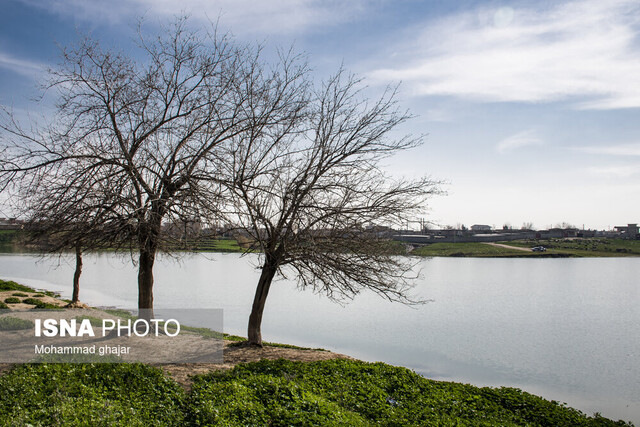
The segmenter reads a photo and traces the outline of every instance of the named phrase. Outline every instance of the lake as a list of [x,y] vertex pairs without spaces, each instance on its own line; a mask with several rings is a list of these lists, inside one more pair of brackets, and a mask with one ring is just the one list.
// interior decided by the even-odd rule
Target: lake
[[[565,402],[589,414],[599,412],[610,418],[640,422],[640,258],[522,259],[459,258],[434,258],[421,261],[422,277],[414,291],[417,297],[432,301],[415,308],[388,302],[373,294],[363,293],[347,305],[339,305],[310,292],[299,292],[292,281],[275,282],[267,302],[262,329],[265,340],[327,349],[371,361],[380,361],[408,367],[430,378],[469,383],[482,386],[514,386],[549,399]],[[246,325],[259,273],[255,255],[241,257],[237,254],[196,254],[177,259],[162,257],[156,263],[155,308],[223,308],[226,333],[246,335]],[[108,254],[87,256],[81,281],[81,300],[91,305],[135,308],[137,301],[137,274],[129,258]],[[32,255],[4,254],[0,256],[0,278],[15,280],[34,287],[58,291],[69,299],[74,265],[72,258],[42,259]]]

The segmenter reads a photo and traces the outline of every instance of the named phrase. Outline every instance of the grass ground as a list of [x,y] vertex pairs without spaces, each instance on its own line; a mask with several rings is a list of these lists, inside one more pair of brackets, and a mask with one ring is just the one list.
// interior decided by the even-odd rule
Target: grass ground
[[[243,248],[239,245],[235,239],[229,238],[203,238],[197,241],[188,242],[186,246],[187,250],[202,252],[231,252],[235,253],[244,252]],[[38,252],[37,246],[25,246],[21,241],[20,232],[16,230],[0,230],[0,252],[12,252],[17,251]],[[180,243],[176,243],[173,249],[178,251],[183,249]]]
[[508,242],[503,242],[510,245],[522,247],[545,246],[550,253],[567,253],[573,256],[590,257],[597,257],[640,256],[640,240],[607,239],[601,238],[587,238],[583,239],[555,239],[533,240],[527,240]]
[[512,426],[604,426],[629,425],[621,421],[615,422],[597,415],[591,417],[556,402],[546,400],[512,388],[480,388],[469,385],[428,380],[404,368],[344,359],[315,362],[296,362],[280,359],[239,365],[229,371],[218,371],[196,376],[191,391],[187,393],[159,369],[140,364],[48,364],[16,366],[0,377],[0,425],[65,426],[95,425],[224,426],[258,425],[339,426],[405,425]]
[[520,250],[494,246],[476,242],[458,243],[436,243],[423,246],[412,251],[412,255],[427,256],[456,257],[605,257],[640,256],[640,241],[635,241],[616,239],[551,239],[547,240],[523,240],[503,242],[497,242],[505,245],[526,248],[538,246],[544,246],[548,250],[544,252],[525,252]]
[[243,248],[240,247],[235,239],[222,239],[224,238],[217,239],[211,238],[209,239],[202,239],[192,244],[189,244],[189,249],[200,252],[244,252]]

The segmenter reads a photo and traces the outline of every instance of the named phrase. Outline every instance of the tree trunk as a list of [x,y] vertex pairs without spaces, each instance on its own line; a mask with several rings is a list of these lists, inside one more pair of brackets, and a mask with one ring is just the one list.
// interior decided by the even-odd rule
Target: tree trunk
[[80,278],[82,271],[82,247],[80,242],[76,242],[75,250],[76,256],[76,268],[74,273],[73,282],[73,291],[71,304],[79,302]]
[[254,345],[262,347],[261,326],[262,317],[267,296],[273,279],[277,270],[277,266],[267,260],[263,266],[261,275],[257,287],[251,313],[249,318],[248,331],[248,342],[250,345]]
[[153,267],[155,259],[155,251],[153,248],[145,247],[140,249],[139,260],[139,271],[138,276],[139,298],[138,305],[139,313],[139,317],[144,318],[147,320],[153,318],[153,285],[154,281],[153,274]]

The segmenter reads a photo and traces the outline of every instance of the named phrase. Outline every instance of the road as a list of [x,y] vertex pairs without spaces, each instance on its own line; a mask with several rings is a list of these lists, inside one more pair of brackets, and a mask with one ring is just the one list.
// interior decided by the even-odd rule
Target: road
[[504,244],[495,243],[491,242],[482,242],[482,243],[487,245],[505,248],[510,249],[518,250],[528,252],[532,252],[532,250],[533,249],[514,246],[512,246]]

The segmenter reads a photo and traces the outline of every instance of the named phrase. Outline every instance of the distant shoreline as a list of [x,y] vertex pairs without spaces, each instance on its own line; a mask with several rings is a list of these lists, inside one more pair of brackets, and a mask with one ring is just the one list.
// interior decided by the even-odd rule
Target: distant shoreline
[[[487,242],[437,242],[425,244],[418,244],[396,240],[390,241],[398,255],[405,254],[411,256],[434,257],[461,257],[468,258],[472,257],[491,258],[558,258],[581,257],[635,257],[640,256],[640,240],[631,240],[604,238],[560,238],[556,239],[526,239],[509,241]],[[170,252],[177,253],[247,253],[246,242],[239,243],[233,238],[205,238],[189,243],[189,247],[182,248],[177,246],[170,247]],[[27,245],[23,243],[18,230],[0,230],[0,253],[14,253],[35,254],[46,253],[46,246]],[[543,246],[545,251],[535,252],[530,248]],[[110,248],[98,251],[87,251],[97,253],[111,252]]]

